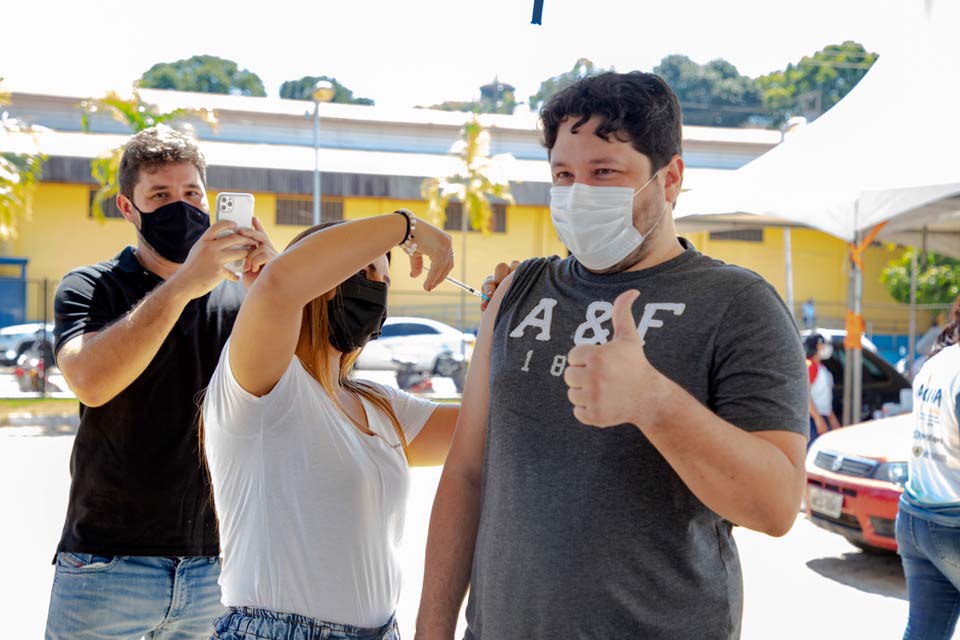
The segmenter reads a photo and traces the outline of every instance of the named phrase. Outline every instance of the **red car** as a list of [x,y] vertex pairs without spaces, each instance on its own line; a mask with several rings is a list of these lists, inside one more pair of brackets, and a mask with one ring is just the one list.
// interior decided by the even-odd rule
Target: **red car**
[[907,476],[908,462],[912,443],[913,415],[907,414],[857,424],[824,434],[815,440],[807,454],[806,465],[807,482],[805,504],[807,518],[817,526],[843,536],[855,546],[868,551],[896,551],[895,524],[899,501]]

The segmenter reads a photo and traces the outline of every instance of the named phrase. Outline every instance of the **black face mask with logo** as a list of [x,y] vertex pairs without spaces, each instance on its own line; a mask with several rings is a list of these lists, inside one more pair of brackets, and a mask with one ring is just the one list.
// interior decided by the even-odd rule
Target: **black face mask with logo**
[[142,212],[134,203],[133,207],[141,214],[141,223],[140,234],[150,247],[154,249],[160,256],[174,263],[184,263],[193,246],[210,226],[210,218],[208,213],[183,201],[177,201],[162,206],[152,212]]
[[369,280],[363,274],[355,274],[342,283],[336,296],[328,302],[328,315],[330,322],[330,342],[337,350],[346,353],[362,347],[370,340],[379,337],[386,315],[387,287],[386,283]]

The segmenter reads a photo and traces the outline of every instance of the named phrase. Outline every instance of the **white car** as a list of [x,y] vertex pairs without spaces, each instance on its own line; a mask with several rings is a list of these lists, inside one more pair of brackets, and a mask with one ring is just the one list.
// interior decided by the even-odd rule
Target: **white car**
[[419,317],[387,317],[379,338],[366,344],[357,361],[356,368],[360,370],[399,370],[403,364],[417,371],[452,377],[461,363],[469,362],[475,341],[475,336],[438,321]]
[[[28,323],[8,326],[0,329],[0,362],[8,365],[15,364],[18,358],[38,340],[42,339],[44,324],[40,322]],[[46,323],[46,338],[48,342],[53,343],[53,323]]]

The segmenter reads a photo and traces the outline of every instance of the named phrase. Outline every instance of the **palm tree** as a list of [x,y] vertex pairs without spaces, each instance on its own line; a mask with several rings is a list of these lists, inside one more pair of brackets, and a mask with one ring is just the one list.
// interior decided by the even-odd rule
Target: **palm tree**
[[[0,138],[12,141],[13,145],[3,145],[8,148],[23,146],[29,150],[19,153],[9,151],[0,153],[0,240],[5,241],[16,236],[20,220],[28,220],[32,214],[32,198],[42,172],[42,167],[45,157],[37,149],[36,136],[44,130],[40,127],[27,125],[20,120],[10,117],[3,111],[0,115]],[[0,89],[0,107],[9,102],[9,94]]]
[[[85,100],[80,105],[82,110],[81,121],[83,130],[90,132],[90,115],[100,112],[109,113],[114,119],[127,125],[133,134],[156,125],[178,122],[190,117],[198,118],[210,125],[216,125],[217,119],[213,110],[201,109],[179,108],[168,112],[160,112],[156,106],[144,102],[135,87],[130,98],[125,98],[114,92],[109,92],[102,98]],[[104,204],[119,193],[118,176],[123,146],[108,150],[91,161],[91,175],[100,185],[94,197],[94,213],[99,219],[104,220]],[[188,123],[182,123],[181,131],[187,133],[193,134],[193,127]]]
[[512,157],[509,153],[490,157],[490,133],[479,121],[476,115],[460,131],[460,138],[449,151],[460,158],[460,165],[454,174],[447,177],[425,179],[421,186],[421,196],[428,202],[427,216],[441,228],[446,218],[446,207],[452,199],[463,204],[462,226],[464,231],[468,230],[467,219],[472,228],[479,229],[486,235],[490,233],[493,213],[490,200],[494,198],[504,200],[512,204],[514,201],[510,192],[509,181],[503,170]]
[[[460,133],[460,138],[451,148],[450,152],[460,158],[460,165],[452,176],[426,179],[421,185],[421,195],[428,203],[427,216],[436,226],[443,228],[446,217],[446,209],[451,200],[458,201],[462,204],[461,225],[461,249],[459,259],[461,270],[461,281],[466,281],[467,233],[470,228],[479,229],[485,236],[490,234],[493,215],[491,199],[501,199],[511,204],[515,202],[511,193],[506,168],[514,160],[511,154],[490,155],[490,134],[474,114],[470,121],[466,123]],[[461,330],[465,327],[466,295],[461,291],[459,320]]]

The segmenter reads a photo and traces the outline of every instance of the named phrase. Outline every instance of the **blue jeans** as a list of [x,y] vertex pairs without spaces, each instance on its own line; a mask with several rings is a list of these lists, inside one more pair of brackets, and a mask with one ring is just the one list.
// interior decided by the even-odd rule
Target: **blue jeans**
[[392,617],[383,627],[373,628],[364,628],[328,622],[300,615],[246,607],[231,607],[229,612],[217,621],[211,640],[401,640],[396,620]]
[[906,513],[902,508],[898,514],[896,526],[896,538],[906,578],[909,600],[909,618],[903,640],[950,639],[960,614],[960,528],[947,526]]
[[209,638],[215,620],[226,611],[221,604],[219,583],[220,565],[218,557],[183,557],[107,556],[62,552],[57,554],[55,573],[45,635],[46,640],[139,640],[142,636],[148,640],[181,640]]

